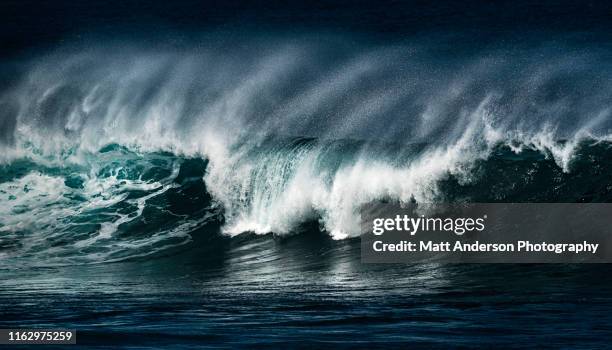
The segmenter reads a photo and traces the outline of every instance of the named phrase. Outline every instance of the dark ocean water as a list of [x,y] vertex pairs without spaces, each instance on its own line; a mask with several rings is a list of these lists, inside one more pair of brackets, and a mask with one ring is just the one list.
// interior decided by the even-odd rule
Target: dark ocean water
[[157,259],[153,262],[129,262],[105,265],[55,268],[41,268],[4,272],[0,297],[3,306],[0,324],[4,327],[66,327],[76,329],[79,348],[86,345],[98,347],[215,348],[221,347],[266,348],[310,348],[314,347],[369,348],[390,347],[395,348],[501,347],[508,348],[607,348],[612,333],[609,311],[611,304],[608,266],[534,265],[465,265],[369,266],[360,264],[355,242],[333,242],[300,236],[281,240],[270,237],[246,238],[209,249],[195,249],[187,254],[189,258],[177,256]]

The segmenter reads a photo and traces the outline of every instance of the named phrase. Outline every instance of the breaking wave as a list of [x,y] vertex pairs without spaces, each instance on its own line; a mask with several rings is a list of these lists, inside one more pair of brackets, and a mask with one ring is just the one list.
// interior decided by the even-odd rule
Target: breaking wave
[[612,71],[605,49],[521,44],[512,50],[491,48],[468,52],[448,52],[449,43],[404,42],[393,45],[357,44],[339,37],[261,38],[223,40],[213,36],[188,45],[140,48],[116,43],[97,48],[67,47],[20,62],[17,77],[0,91],[0,256],[5,260],[45,254],[50,262],[98,262],[164,254],[191,242],[196,236],[218,231],[232,236],[245,232],[285,234],[299,231],[304,223],[317,222],[322,230],[339,239],[358,235],[358,212],[360,205],[375,200],[430,202],[453,201],[607,201],[611,199],[610,118]]

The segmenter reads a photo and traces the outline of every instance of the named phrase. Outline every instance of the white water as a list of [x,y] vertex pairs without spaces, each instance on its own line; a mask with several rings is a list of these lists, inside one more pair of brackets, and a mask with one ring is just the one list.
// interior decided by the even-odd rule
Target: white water
[[[18,257],[25,258],[32,254],[44,254],[43,264],[61,263],[63,258],[72,256],[81,251],[76,257],[81,261],[111,261],[113,257],[130,258],[134,257],[134,253],[126,250],[139,246],[150,247],[136,253],[148,255],[160,250],[158,243],[170,240],[187,242],[191,239],[182,229],[194,226],[194,220],[188,220],[182,225],[171,230],[159,230],[142,239],[137,237],[118,240],[114,236],[119,230],[120,225],[141,220],[145,204],[150,199],[160,195],[176,185],[172,182],[178,173],[178,167],[167,177],[157,181],[146,181],[139,178],[128,179],[121,175],[123,167],[116,167],[108,176],[99,174],[96,168],[91,168],[89,174],[81,172],[73,175],[82,179],[82,186],[73,188],[66,185],[67,178],[65,174],[55,176],[44,174],[36,169],[24,176],[0,183],[0,242],[7,244],[18,244],[18,248],[5,250],[0,254],[0,258]],[[130,193],[147,193],[133,198],[128,198]],[[100,244],[108,249],[88,249]]]

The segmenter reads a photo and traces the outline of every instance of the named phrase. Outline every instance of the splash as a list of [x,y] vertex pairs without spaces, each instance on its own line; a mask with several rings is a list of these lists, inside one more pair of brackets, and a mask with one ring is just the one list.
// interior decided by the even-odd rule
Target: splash
[[[203,177],[208,191],[224,212],[223,232],[232,235],[247,232],[284,234],[294,232],[300,224],[317,219],[323,229],[337,239],[358,235],[357,215],[360,204],[379,199],[426,202],[449,200],[449,193],[440,185],[451,179],[464,187],[480,180],[479,165],[503,146],[518,155],[534,151],[551,160],[564,173],[571,173],[577,150],[585,141],[599,142],[609,139],[610,115],[611,68],[604,48],[564,47],[526,44],[511,50],[492,47],[454,54],[444,49],[452,43],[399,42],[386,46],[349,42],[340,37],[296,38],[259,37],[230,41],[211,35],[184,47],[143,48],[130,42],[77,50],[70,46],[25,62],[22,77],[0,94],[2,161],[9,166],[25,158],[40,166],[66,168],[78,166],[92,172],[92,159],[109,145],[120,145],[137,155],[168,152],[179,158],[204,158],[209,164]],[[56,209],[55,218],[78,216],[87,211],[129,203],[135,208],[127,213],[118,211],[77,244],[81,247],[111,238],[122,228],[143,215],[148,203],[174,187],[171,174],[163,181],[119,180],[118,173],[134,168],[130,163],[103,178],[87,175],[78,194],[56,176],[33,172],[3,182],[4,201],[12,201],[5,209],[2,232],[17,232],[17,225],[47,226],[49,236],[60,229],[35,212]],[[19,205],[36,208],[20,220]],[[77,204],[68,199],[76,195],[87,199]],[[137,198],[129,197],[132,190],[145,193]],[[25,188],[35,188],[31,194],[19,192]]]

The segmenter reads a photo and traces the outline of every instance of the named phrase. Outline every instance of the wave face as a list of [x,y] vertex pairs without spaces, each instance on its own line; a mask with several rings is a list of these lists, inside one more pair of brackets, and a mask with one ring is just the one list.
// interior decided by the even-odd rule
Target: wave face
[[384,47],[329,37],[223,39],[213,34],[189,45],[139,48],[133,44],[115,43],[95,48],[65,47],[20,63],[18,77],[0,91],[0,142],[2,161],[0,172],[0,255],[15,260],[43,254],[53,263],[113,261],[169,252],[191,242],[195,236],[215,229],[232,236],[245,232],[286,234],[299,231],[303,225],[314,222],[336,239],[358,235],[358,208],[371,200],[432,202],[451,201],[610,201],[610,115],[612,72],[605,48],[519,45],[513,50],[492,48],[448,53],[449,42],[402,42]]

